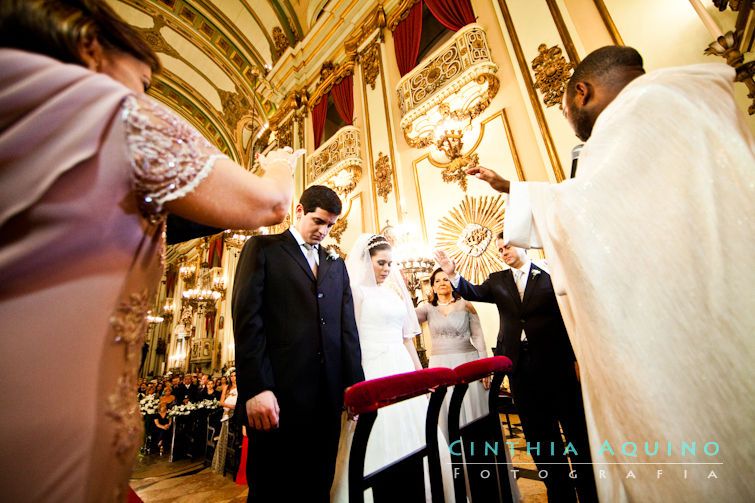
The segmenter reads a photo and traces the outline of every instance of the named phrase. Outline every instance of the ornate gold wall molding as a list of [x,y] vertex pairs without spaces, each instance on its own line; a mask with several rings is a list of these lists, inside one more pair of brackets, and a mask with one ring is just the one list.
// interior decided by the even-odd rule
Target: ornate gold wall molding
[[466,196],[461,203],[440,220],[435,242],[437,247],[444,250],[455,263],[457,269],[462,275],[473,283],[480,284],[493,272],[500,270],[506,266],[501,260],[495,247],[495,235],[501,230],[505,212],[505,199],[501,195],[497,196],[472,197]]
[[350,59],[338,65],[334,65],[329,61],[325,62],[321,68],[320,75],[320,79],[315,90],[311,95],[308,101],[310,109],[316,106],[319,102],[330,90],[333,86],[339,83],[346,77],[353,73],[355,65],[355,59]]
[[[270,129],[276,132],[277,136],[281,134],[280,129],[285,127],[287,122],[291,130],[290,134],[293,135],[293,122],[303,121],[303,117],[306,113],[308,100],[307,93],[304,88],[291,90],[281,102],[275,113],[269,118]],[[300,126],[298,134],[302,135],[299,142],[299,146],[303,146],[303,122]],[[288,145],[294,147],[293,143],[285,143],[281,144],[279,139],[279,145]],[[289,139],[293,142],[293,136]]]
[[377,195],[383,198],[384,202],[388,203],[388,197],[393,188],[392,184],[393,170],[389,157],[380,152],[378,154],[378,159],[374,166],[375,180],[375,186],[377,193]]
[[341,244],[341,241],[343,233],[348,227],[348,222],[347,215],[341,216],[343,217],[338,218],[335,224],[332,228],[328,235],[330,237],[336,241],[336,243]]
[[344,42],[344,46],[347,58],[351,58],[357,55],[359,46],[377,30],[379,31],[379,37],[381,37],[380,30],[386,26],[386,16],[382,4],[378,4],[365,19],[362,23],[358,24],[357,28],[351,32]]
[[370,85],[370,89],[374,90],[376,85],[377,78],[380,72],[380,66],[378,44],[381,44],[381,37],[377,37],[374,41],[367,46],[363,52],[359,54],[358,60],[362,68],[365,82]]
[[306,114],[306,108],[304,108],[302,112],[296,112],[294,116],[295,121],[297,126],[297,131],[298,143],[297,148],[304,148],[305,142],[304,135],[305,131],[304,127],[304,117]]
[[290,45],[288,38],[280,27],[277,26],[272,29],[272,34],[275,50],[279,58]]
[[[368,165],[372,167],[369,171],[371,188],[370,193],[373,211],[374,229],[379,229],[379,223],[377,194],[375,188],[375,178],[373,158],[373,152],[370,123],[370,112],[368,104],[367,87],[366,78],[364,70],[364,66],[362,66],[361,77],[361,81],[362,111],[364,119],[364,136],[367,149],[367,159]],[[378,75],[380,72],[380,56],[379,43],[375,47],[378,70]],[[364,204],[362,204],[362,210],[364,213]],[[364,218],[363,220],[363,232],[364,230]]]
[[397,24],[404,20],[408,16],[410,9],[420,0],[401,0],[399,3],[388,16],[387,20],[387,24],[388,28],[392,31],[396,28]]
[[535,75],[535,79],[534,86],[543,94],[543,103],[548,107],[556,105],[561,106],[564,93],[573,68],[572,63],[567,62],[564,57],[561,50],[557,45],[550,47],[543,43],[539,45],[538,49],[539,55],[532,60],[531,65]]
[[607,8],[602,0],[594,0],[594,3],[603,21],[605,26],[615,45],[624,45],[623,40],[619,33]]
[[549,158],[556,181],[560,182],[565,179],[564,172],[556,150],[555,144],[551,134],[541,105],[535,90],[530,70],[525,58],[506,0],[498,0],[499,6],[508,32],[512,43],[512,48],[515,54],[532,105]]
[[546,0],[548,6],[560,37],[565,48],[567,54],[571,63],[575,66],[580,63],[580,59],[570,34],[567,28],[558,6],[556,0]]
[[276,133],[276,137],[279,149],[285,146],[294,147],[293,138],[293,119],[289,119],[277,128]]

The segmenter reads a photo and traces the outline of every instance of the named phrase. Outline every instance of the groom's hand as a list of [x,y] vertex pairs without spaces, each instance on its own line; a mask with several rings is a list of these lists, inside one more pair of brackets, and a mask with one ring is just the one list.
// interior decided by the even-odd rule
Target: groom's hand
[[278,427],[280,409],[278,405],[277,399],[272,391],[266,390],[254,396],[246,402],[246,410],[250,427],[259,430],[267,431]]
[[455,264],[447,255],[444,251],[440,249],[436,249],[434,252],[434,257],[440,268],[451,278],[455,275]]

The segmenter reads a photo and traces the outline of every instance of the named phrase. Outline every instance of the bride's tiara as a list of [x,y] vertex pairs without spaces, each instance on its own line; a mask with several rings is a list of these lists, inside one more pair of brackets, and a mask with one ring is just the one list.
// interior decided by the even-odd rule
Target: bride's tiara
[[366,249],[368,251],[373,248],[382,245],[386,245],[390,246],[390,244],[386,238],[384,236],[380,235],[376,235],[371,238],[371,240]]

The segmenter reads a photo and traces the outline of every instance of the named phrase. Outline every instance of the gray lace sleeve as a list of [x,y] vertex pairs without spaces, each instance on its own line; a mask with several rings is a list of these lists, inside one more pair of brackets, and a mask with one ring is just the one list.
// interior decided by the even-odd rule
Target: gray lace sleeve
[[147,217],[154,217],[161,213],[165,203],[182,197],[192,192],[210,173],[216,160],[227,157],[183,119],[162,105],[145,96],[132,96],[125,98],[121,111],[121,118],[125,127],[126,141],[132,168],[133,187],[137,195],[142,213]]
[[423,304],[414,309],[416,313],[419,322],[422,323],[426,321],[427,321],[428,311],[428,304]]

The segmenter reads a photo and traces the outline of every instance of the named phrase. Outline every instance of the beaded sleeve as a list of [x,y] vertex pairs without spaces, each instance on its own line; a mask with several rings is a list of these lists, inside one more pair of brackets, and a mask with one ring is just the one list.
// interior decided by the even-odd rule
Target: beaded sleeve
[[131,161],[131,172],[134,189],[138,198],[140,209],[145,217],[154,218],[161,214],[165,203],[182,197],[192,192],[208,175],[218,159],[227,157],[183,119],[165,107],[145,96],[131,95],[124,100],[121,110],[121,118],[124,124],[129,157]]

